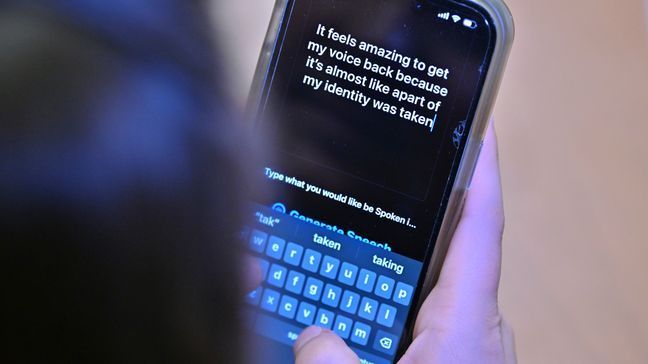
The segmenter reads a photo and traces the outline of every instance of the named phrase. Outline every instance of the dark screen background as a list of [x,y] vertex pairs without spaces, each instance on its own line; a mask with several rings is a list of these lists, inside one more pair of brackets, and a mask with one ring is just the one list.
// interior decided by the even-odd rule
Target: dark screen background
[[[416,2],[409,0],[304,0],[289,3],[262,95],[261,118],[264,129],[269,129],[278,152],[264,160],[266,166],[338,193],[345,194],[405,217],[411,217],[416,230],[288,185],[273,183],[274,196],[260,193],[254,199],[268,205],[278,201],[302,214],[391,246],[394,252],[423,261],[436,235],[459,161],[465,138],[452,142],[457,130],[467,133],[493,46],[491,30],[484,16],[461,4],[445,1]],[[401,67],[396,63],[314,35],[320,23],[342,34],[351,33],[359,42],[363,40],[450,70],[450,79],[424,77],[449,89],[449,97],[441,97],[332,59],[325,55],[321,57],[325,64],[336,64],[348,71],[377,78],[395,88],[443,101],[433,132],[420,125],[337,96],[302,84],[304,74],[329,80],[345,88],[359,90],[369,96],[432,117],[434,113],[339,79],[307,68],[305,64],[308,55],[317,56],[306,48],[311,40],[355,55],[421,77],[424,73]],[[440,19],[436,14],[446,11],[478,21],[477,29],[465,28],[461,22]]]

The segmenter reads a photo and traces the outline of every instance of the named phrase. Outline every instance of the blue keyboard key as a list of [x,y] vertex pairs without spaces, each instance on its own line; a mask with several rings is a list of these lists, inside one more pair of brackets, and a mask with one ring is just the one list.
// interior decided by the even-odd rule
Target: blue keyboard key
[[302,289],[306,279],[304,274],[294,271],[290,271],[287,278],[286,283],[285,289],[290,292],[294,293],[298,295],[302,293]]
[[353,328],[351,337],[351,341],[357,344],[362,345],[366,345],[371,331],[371,327],[370,326],[360,322],[356,322]]
[[336,279],[340,261],[337,259],[329,256],[325,256],[322,262],[322,265],[320,271],[320,275],[332,279]]
[[344,339],[348,339],[350,334],[353,322],[352,320],[342,315],[338,315],[336,319],[334,324],[333,331],[335,333],[339,336]]
[[358,314],[358,316],[369,321],[373,321],[376,315],[378,308],[378,301],[374,300],[367,297],[363,297],[360,303]]
[[334,313],[325,309],[320,308],[318,311],[317,320],[316,318],[315,325],[316,325],[330,330],[332,326],[333,323]]
[[349,263],[345,262],[342,263],[338,279],[342,283],[351,286],[355,283],[356,275],[357,277],[358,267]]
[[340,309],[345,312],[352,314],[355,314],[361,297],[357,294],[347,290],[343,293],[342,299],[340,303]]
[[302,268],[308,271],[315,273],[318,271],[319,264],[321,259],[321,253],[310,249],[306,249],[306,251],[304,255],[304,259],[302,263]]
[[358,276],[358,280],[355,286],[360,290],[367,292],[372,292],[376,278],[376,273],[365,269],[361,269]]
[[266,255],[273,258],[277,259],[281,259],[285,245],[285,240],[282,239],[275,236],[270,236],[266,250]]
[[381,304],[377,315],[376,322],[384,326],[388,327],[392,327],[397,313],[397,311],[395,307],[385,304]]
[[275,312],[277,308],[279,301],[280,296],[279,292],[275,291],[271,289],[265,289],[262,297],[261,304],[261,308],[266,311]]
[[250,249],[259,253],[261,253],[264,251],[267,239],[267,234],[258,230],[253,230],[249,240],[249,245]]
[[306,283],[304,290],[304,296],[313,300],[318,301],[320,298],[323,287],[323,282],[320,280],[310,277],[308,277]]
[[264,280],[266,279],[270,264],[267,260],[261,259],[256,259],[257,263],[258,264],[261,271],[262,276],[262,280]]
[[298,301],[294,298],[286,295],[284,295],[281,299],[279,306],[278,314],[282,316],[291,319],[293,319],[297,310]]
[[268,283],[274,286],[279,288],[283,287],[286,278],[287,272],[286,268],[277,264],[272,264],[269,271]]
[[390,299],[394,288],[394,280],[390,278],[381,275],[378,278],[375,290],[375,294],[380,297],[387,299]]
[[246,300],[249,304],[254,305],[258,305],[260,301],[262,292],[262,287],[259,287],[254,290],[250,292],[246,295]]
[[297,316],[296,320],[301,323],[308,326],[312,325],[316,314],[316,307],[313,305],[305,302],[301,302],[298,309]]
[[342,289],[341,288],[331,284],[326,284],[323,294],[322,299],[322,304],[333,307],[337,307],[340,297],[342,293]]
[[393,299],[396,303],[406,306],[410,304],[411,298],[413,291],[413,286],[400,282],[398,282],[395,291]]
[[289,264],[295,266],[299,266],[300,261],[303,253],[303,247],[294,243],[289,242],[286,248],[284,255],[284,261]]
[[398,344],[398,337],[396,336],[380,330],[378,330],[374,340],[373,348],[378,351],[390,355],[394,355],[396,351]]

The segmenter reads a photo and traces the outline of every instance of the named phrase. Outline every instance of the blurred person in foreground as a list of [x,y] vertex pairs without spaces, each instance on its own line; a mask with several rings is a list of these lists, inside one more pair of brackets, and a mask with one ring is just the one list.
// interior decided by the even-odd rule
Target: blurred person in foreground
[[[0,7],[0,187],[0,214],[2,221],[3,336],[9,338],[2,362],[154,362],[243,363],[250,344],[243,338],[238,309],[246,287],[236,235],[240,222],[240,207],[245,191],[249,149],[229,109],[221,78],[220,59],[214,47],[204,1],[142,0],[85,1],[79,0],[41,1],[5,1]],[[418,317],[414,340],[402,363],[503,363],[514,359],[509,333],[502,323],[497,304],[503,219],[495,139],[491,128],[475,176],[475,180],[440,279]],[[294,345],[297,363],[358,363],[358,359],[339,337],[315,326],[305,330]]]

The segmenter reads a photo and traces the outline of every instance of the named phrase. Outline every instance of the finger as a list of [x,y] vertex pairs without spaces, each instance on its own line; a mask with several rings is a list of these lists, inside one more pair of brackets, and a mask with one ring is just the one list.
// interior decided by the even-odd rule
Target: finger
[[504,223],[504,217],[497,148],[497,140],[492,122],[488,129],[476,168],[471,187],[467,195],[461,218],[454,235],[445,261],[439,281],[439,285],[451,290],[455,294],[460,296],[464,302],[478,302],[486,299],[496,303],[501,267],[501,241]]
[[342,364],[357,364],[359,360],[355,353],[349,348],[341,338],[329,330],[323,329],[317,326],[311,326],[303,331],[298,338],[293,348],[295,355],[295,364],[327,364],[331,363]]
[[262,280],[262,271],[259,260],[246,255],[244,257],[244,266],[246,267],[244,275],[244,283],[245,292],[249,292],[256,288],[261,284]]
[[496,320],[498,316],[497,295],[500,274],[501,254],[501,238],[504,218],[497,152],[497,143],[492,123],[487,132],[470,189],[467,195],[461,218],[453,237],[437,284],[425,301],[419,313],[415,327],[415,336],[419,335],[427,328],[435,328],[447,326],[449,322],[455,330],[461,325],[456,321],[473,322],[494,317],[493,324],[497,324]]

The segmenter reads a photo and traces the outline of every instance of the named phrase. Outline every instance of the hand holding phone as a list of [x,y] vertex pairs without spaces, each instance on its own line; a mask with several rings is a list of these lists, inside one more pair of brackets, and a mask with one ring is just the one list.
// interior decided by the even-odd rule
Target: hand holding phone
[[[484,141],[484,146],[477,165],[474,180],[438,282],[421,307],[415,324],[413,341],[398,363],[515,363],[515,350],[510,331],[502,320],[498,307],[497,296],[500,274],[501,238],[504,221],[496,138],[491,125]],[[303,332],[294,346],[297,364],[326,363],[357,363],[358,358],[337,335],[311,327]]]
[[[421,335],[461,330],[461,312],[440,313],[432,303],[449,305],[444,299],[460,297],[457,307],[465,307],[469,285],[450,285],[447,281],[464,275],[446,273],[468,268],[476,281],[481,270],[447,261],[441,286],[429,296],[439,276],[473,176],[499,82],[512,39],[512,19],[501,0],[279,0],[257,70],[251,101],[257,129],[277,149],[262,156],[259,187],[250,195],[250,221],[242,235],[262,268],[263,282],[247,298],[252,329],[257,335],[261,362],[292,362],[291,348],[300,333],[312,324],[333,331],[364,363],[387,364],[409,356]],[[470,241],[458,256],[485,259],[478,241]],[[471,224],[463,221],[454,239],[467,239]],[[438,323],[437,330],[420,330],[427,323]],[[492,261],[478,263],[499,267],[499,254]],[[490,225],[487,219],[472,223],[481,226]],[[467,211],[463,218],[479,219]],[[480,296],[479,305],[488,302]]]

